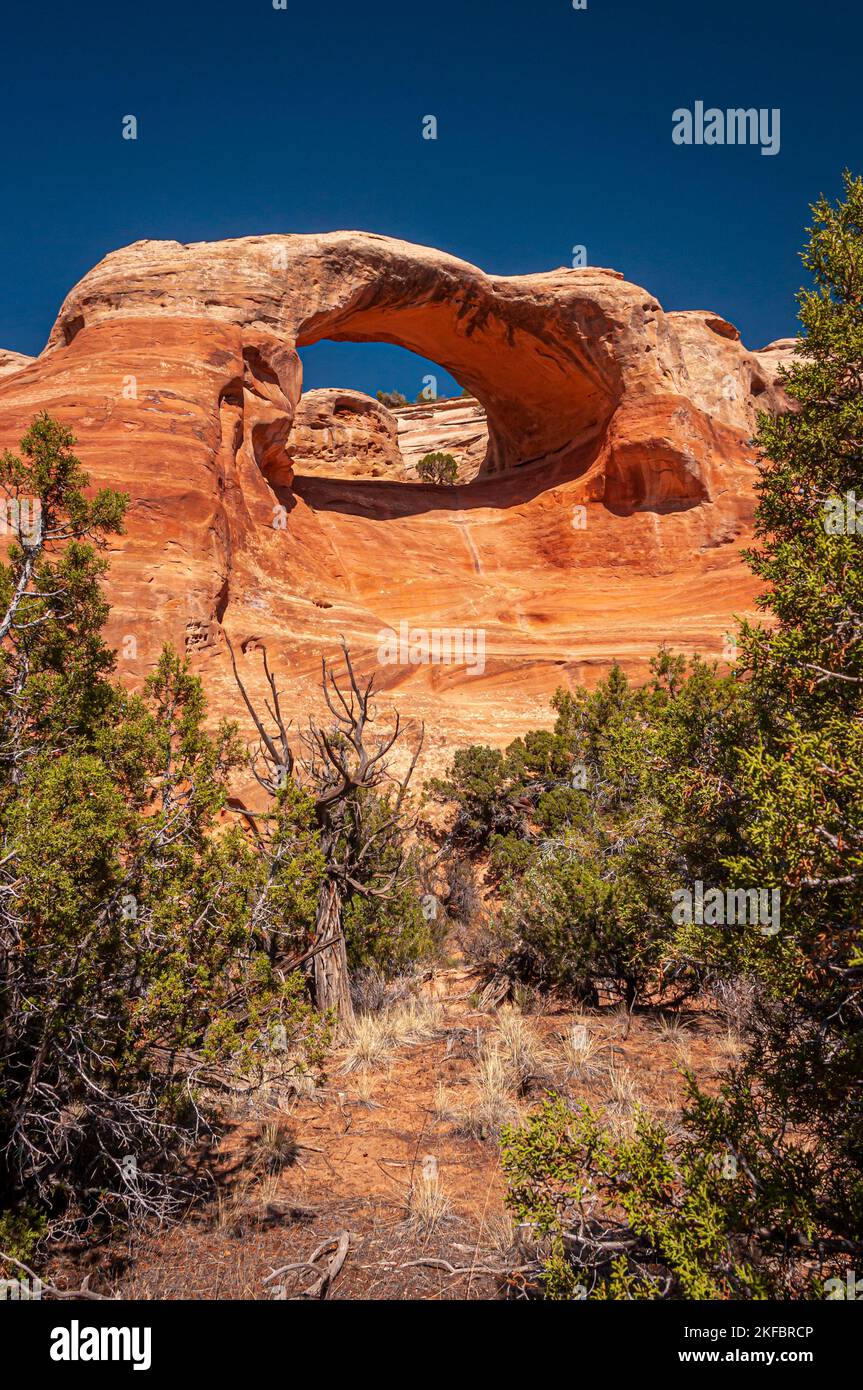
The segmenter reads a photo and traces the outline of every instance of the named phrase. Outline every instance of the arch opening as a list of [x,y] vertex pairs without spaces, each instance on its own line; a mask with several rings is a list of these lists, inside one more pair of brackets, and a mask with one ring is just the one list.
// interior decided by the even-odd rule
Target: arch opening
[[428,454],[443,453],[455,466],[455,484],[471,482],[482,469],[488,450],[488,426],[484,408],[445,368],[402,347],[383,343],[321,340],[299,351],[303,375],[303,391],[296,406],[288,447],[294,475],[368,479],[415,483],[420,479],[419,464]]
[[407,351],[423,361],[442,366],[444,377],[452,380],[478,402],[486,418],[488,432],[484,457],[478,470],[481,474],[499,473],[528,463],[574,461],[583,458],[585,444],[601,438],[617,403],[605,388],[570,351],[565,362],[530,333],[488,313],[478,313],[456,299],[446,298],[431,303],[361,306],[315,315],[297,328],[296,345],[300,353],[322,343],[385,344]]

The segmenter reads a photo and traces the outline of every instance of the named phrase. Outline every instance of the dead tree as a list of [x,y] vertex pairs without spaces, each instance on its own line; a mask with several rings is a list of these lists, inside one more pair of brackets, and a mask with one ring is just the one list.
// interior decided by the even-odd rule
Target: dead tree
[[[356,675],[345,639],[341,640],[345,671],[340,674],[322,658],[322,691],[333,722],[326,726],[310,718],[307,731],[293,743],[283,716],[278,685],[263,649],[263,668],[269,691],[265,704],[268,723],[260,714],[240,677],[232,645],[228,642],[236,682],[260,739],[250,767],[259,785],[274,799],[291,776],[312,796],[326,872],[318,898],[314,936],[311,947],[316,1005],[323,1010],[332,1009],[341,1021],[350,1022],[353,1012],[342,914],[345,898],[350,894],[382,898],[392,897],[405,880],[404,841],[416,822],[408,815],[406,797],[425,735],[422,725],[406,771],[400,778],[392,771],[388,756],[404,734],[398,712],[387,732],[371,733],[377,715],[373,706],[374,675],[362,684]],[[370,801],[387,796],[386,813],[372,822],[368,815]],[[384,847],[397,849],[394,865],[382,870],[379,861]]]

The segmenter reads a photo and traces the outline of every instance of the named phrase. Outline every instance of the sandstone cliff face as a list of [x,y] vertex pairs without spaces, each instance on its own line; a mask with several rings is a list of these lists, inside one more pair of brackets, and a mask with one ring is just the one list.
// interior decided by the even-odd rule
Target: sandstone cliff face
[[[63,305],[44,353],[0,378],[0,447],[13,447],[36,411],[45,408],[72,424],[93,483],[115,485],[132,497],[126,535],[116,542],[110,575],[111,630],[124,680],[141,681],[166,639],[189,651],[219,711],[239,713],[223,639],[229,634],[255,689],[261,643],[266,643],[298,715],[315,703],[320,657],[344,634],[364,671],[380,664],[381,633],[406,627],[483,633],[484,661],[444,665],[397,660],[381,667],[380,680],[403,710],[427,719],[433,755],[452,742],[504,740],[548,717],[547,697],[558,683],[596,679],[613,659],[640,673],[659,643],[719,655],[732,615],[751,611],[755,586],[737,553],[750,534],[754,471],[747,446],[756,409],[783,400],[774,380],[789,345],[748,353],[732,327],[710,313],[666,314],[648,293],[608,270],[566,270],[502,280],[436,251],[363,233],[261,238],[211,244],[139,243],[109,256],[74,288]],[[323,337],[397,342],[442,364],[477,398],[399,412],[397,445],[384,411],[336,408],[357,393],[310,393],[304,400],[297,348]],[[438,489],[410,481],[411,466],[434,447],[457,455],[465,486]]]
[[401,480],[404,470],[404,460],[399,449],[397,424],[394,415],[377,401],[361,392],[339,389],[324,389],[304,393],[297,404],[288,443],[288,448],[295,473],[339,477],[371,478],[389,476]]
[[476,398],[443,399],[402,408],[394,412],[398,422],[398,444],[403,457],[406,476],[415,480],[417,465],[426,454],[438,451],[450,454],[458,465],[458,479],[460,483],[473,480],[481,471],[488,450],[489,436],[486,412]]
[[19,353],[0,349],[0,378],[11,375],[22,370],[36,359]]

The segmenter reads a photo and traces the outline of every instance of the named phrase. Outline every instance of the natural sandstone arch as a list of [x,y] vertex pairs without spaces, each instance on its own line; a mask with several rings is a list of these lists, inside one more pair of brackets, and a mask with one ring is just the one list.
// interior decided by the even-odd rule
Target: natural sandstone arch
[[[122,653],[125,634],[136,634],[136,657],[120,656],[120,677],[135,686],[151,668],[165,639],[188,652],[218,712],[237,713],[225,635],[247,656],[264,643],[279,662],[298,715],[306,711],[321,659],[345,635],[367,674],[376,663],[379,631],[409,623],[482,628],[488,636],[485,674],[396,666],[384,669],[388,697],[455,744],[490,737],[502,743],[536,723],[536,704],[567,680],[591,681],[614,659],[641,675],[658,644],[717,654],[732,616],[750,611],[753,582],[736,555],[750,536],[755,472],[748,447],[757,407],[770,409],[782,400],[774,379],[793,342],[749,353],[732,326],[700,309],[665,313],[650,293],[606,270],[562,270],[504,280],[431,250],[364,234],[337,235],[252,238],[209,245],[143,242],[112,254],[71,290],[44,351],[35,361],[0,352],[0,446],[14,448],[36,411],[46,409],[72,426],[93,484],[118,487],[132,498],[125,534],[110,555],[110,640]],[[454,488],[434,488],[385,474],[359,477],[334,449],[331,468],[292,473],[288,440],[303,382],[296,345],[325,335],[391,337],[449,364],[490,406],[495,434],[486,472]]]
[[[45,351],[49,354],[70,344],[83,329],[122,319],[208,320],[238,327],[248,348],[244,373],[245,398],[257,446],[252,450],[266,475],[290,483],[283,447],[302,388],[297,348],[322,340],[393,342],[441,364],[478,398],[488,415],[489,444],[482,472],[495,475],[525,465],[561,465],[573,475],[591,473],[591,495],[619,511],[687,507],[712,498],[713,457],[725,449],[728,430],[751,434],[754,383],[764,390],[763,363],[742,347],[734,327],[707,313],[665,314],[651,294],[607,269],[563,269],[515,277],[496,277],[437,250],[367,233],[250,237],[215,243],[140,242],[109,255],[80,281],[64,302]],[[713,382],[720,359],[725,369],[719,394]]]
[[[634,373],[627,365],[636,354],[630,340],[649,337],[658,348],[655,316],[662,311],[651,297],[610,270],[563,270],[512,278],[492,277],[470,264],[431,249],[364,233],[335,233],[318,236],[274,236],[186,246],[173,242],[143,242],[107,256],[68,295],[49,340],[48,352],[69,344],[83,328],[120,317],[209,318],[236,324],[258,336],[276,339],[283,354],[323,339],[391,342],[440,363],[477,397],[487,412],[490,438],[484,472],[500,472],[519,465],[583,455],[584,444],[601,440],[612,415],[627,390],[627,378],[654,372],[654,364],[636,360]],[[294,372],[286,380],[277,369],[283,398],[296,406],[300,388]]]

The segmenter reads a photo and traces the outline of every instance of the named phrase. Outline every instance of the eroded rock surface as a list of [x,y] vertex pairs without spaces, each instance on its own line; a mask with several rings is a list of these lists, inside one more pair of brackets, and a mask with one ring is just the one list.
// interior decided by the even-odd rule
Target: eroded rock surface
[[[191,654],[218,712],[240,713],[224,642],[229,634],[254,689],[259,677],[259,646],[266,643],[297,716],[315,702],[321,653],[331,654],[344,634],[362,670],[380,665],[381,633],[444,628],[483,634],[484,661],[449,665],[397,660],[381,668],[380,681],[404,712],[426,719],[433,760],[458,741],[503,741],[549,717],[547,698],[559,683],[596,680],[614,659],[640,674],[659,644],[720,656],[732,617],[752,611],[756,585],[738,554],[751,535],[754,470],[749,445],[756,408],[783,404],[775,378],[793,343],[749,353],[730,324],[708,312],[666,313],[650,294],[611,271],[563,269],[505,280],[433,250],[364,233],[261,237],[209,244],[142,242],[109,255],[69,293],[42,356],[18,364],[0,380],[0,447],[13,447],[38,409],[46,409],[72,424],[93,483],[118,486],[132,497],[126,530],[110,556],[111,628],[124,680],[143,680],[166,638]],[[404,411],[396,424],[408,476],[399,475],[390,428],[374,410],[333,410],[344,391],[303,402],[299,347],[324,337],[397,342],[445,366],[476,399]],[[435,488],[410,481],[411,464],[435,447],[458,456],[464,486]],[[341,415],[326,457],[302,447]]]
[[394,413],[398,422],[398,442],[404,461],[406,477],[417,478],[417,465],[425,455],[439,451],[452,455],[458,466],[458,479],[460,483],[473,480],[480,473],[488,448],[488,425],[485,410],[474,397],[432,401],[398,409]]
[[0,349],[0,378],[6,377],[22,370],[33,362],[34,358],[16,352]]
[[377,401],[361,392],[341,389],[319,389],[302,394],[295,410],[288,448],[295,473],[339,477],[372,478],[389,476],[400,480],[404,472],[404,460],[399,449],[397,424],[395,415]]

